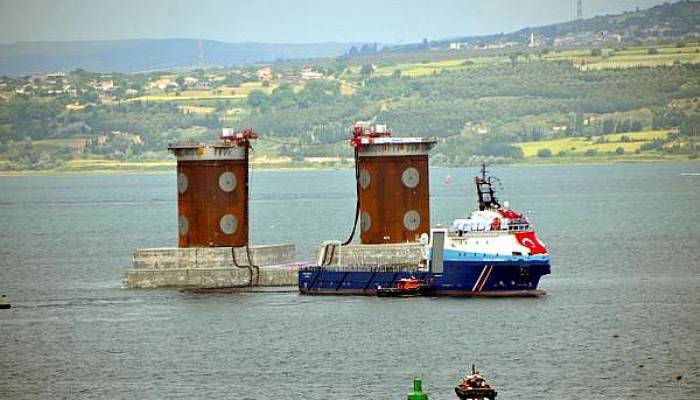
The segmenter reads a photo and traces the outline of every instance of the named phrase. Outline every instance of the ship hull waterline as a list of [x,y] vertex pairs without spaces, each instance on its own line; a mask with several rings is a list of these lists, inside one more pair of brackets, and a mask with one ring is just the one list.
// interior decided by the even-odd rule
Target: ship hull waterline
[[[397,298],[408,297],[540,297],[546,295],[546,291],[538,289],[534,290],[493,291],[480,292],[466,291],[444,290],[429,291],[419,295],[411,296],[384,296],[388,298],[391,297]],[[326,289],[300,289],[299,292],[304,295],[325,296],[341,296],[345,295],[350,296],[377,296],[377,289],[366,290],[358,289],[344,289],[340,290]]]
[[535,297],[545,295],[545,291],[537,288],[541,277],[550,273],[549,263],[525,264],[521,263],[515,264],[505,263],[500,265],[473,263],[447,263],[442,273],[407,271],[386,271],[369,268],[365,270],[329,269],[322,267],[311,267],[299,271],[299,290],[301,294],[316,295],[348,295],[377,296],[377,289],[394,287],[399,279],[414,278],[430,283],[431,287],[421,295],[426,296],[483,297]]

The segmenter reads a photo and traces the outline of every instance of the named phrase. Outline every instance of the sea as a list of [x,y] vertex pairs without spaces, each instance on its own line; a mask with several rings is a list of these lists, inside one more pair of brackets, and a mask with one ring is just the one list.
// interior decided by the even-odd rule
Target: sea
[[[547,295],[537,298],[436,298],[308,297],[291,291],[278,293],[192,294],[170,289],[122,289],[121,281],[134,249],[177,245],[176,173],[146,175],[0,176],[0,293],[6,294],[14,307],[0,311],[0,399],[294,399],[329,400],[405,399],[414,378],[420,377],[430,400],[455,399],[454,387],[473,363],[498,391],[498,399],[700,399],[700,163],[538,166],[491,166],[499,180],[500,198],[529,217],[551,252],[552,272],[539,283]],[[327,239],[347,239],[355,213],[354,175],[352,170],[314,171],[252,171],[251,181],[251,240],[253,244],[295,244],[299,260],[311,259],[316,246]],[[478,168],[433,168],[430,175],[432,224],[447,224],[471,211],[476,204],[473,180]]]

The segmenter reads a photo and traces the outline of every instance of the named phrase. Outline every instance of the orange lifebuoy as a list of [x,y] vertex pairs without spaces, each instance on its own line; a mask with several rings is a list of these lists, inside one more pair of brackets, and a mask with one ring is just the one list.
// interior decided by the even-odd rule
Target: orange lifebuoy
[[501,225],[501,221],[500,218],[496,217],[495,217],[492,222],[491,225],[491,230],[500,230]]

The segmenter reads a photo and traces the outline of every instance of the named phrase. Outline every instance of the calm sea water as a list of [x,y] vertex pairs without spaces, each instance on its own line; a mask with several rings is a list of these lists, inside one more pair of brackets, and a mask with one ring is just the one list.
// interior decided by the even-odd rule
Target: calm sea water
[[[700,399],[700,175],[700,164],[625,164],[605,165],[529,167],[499,167],[495,171],[505,186],[502,194],[514,208],[528,213],[552,253],[553,273],[540,282],[549,295],[535,299],[398,299],[307,297],[291,294],[190,295],[171,290],[121,290],[121,275],[128,267],[133,248],[175,245],[177,240],[175,173],[164,175],[37,177],[0,177],[0,293],[9,294],[15,308],[0,312],[0,399],[404,399],[414,376],[422,376],[431,399],[454,399],[453,387],[472,362],[498,387],[500,399],[582,399],[587,398]],[[312,247],[329,238],[344,239],[349,232],[354,210],[353,175],[351,171],[252,172],[252,242],[297,244],[299,258],[310,258]],[[433,223],[446,223],[473,208],[475,198],[470,181],[476,170],[433,169],[431,179]]]

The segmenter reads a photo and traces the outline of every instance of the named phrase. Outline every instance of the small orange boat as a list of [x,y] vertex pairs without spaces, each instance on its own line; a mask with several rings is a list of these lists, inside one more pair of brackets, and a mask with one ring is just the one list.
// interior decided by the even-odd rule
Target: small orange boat
[[383,297],[419,296],[428,294],[432,291],[432,286],[429,282],[413,277],[408,278],[404,278],[397,281],[394,287],[383,288],[379,287],[376,292],[378,296]]
[[455,387],[455,391],[460,400],[466,400],[471,399],[476,400],[481,400],[485,399],[492,400],[496,398],[497,394],[496,390],[476,371],[474,363],[472,366],[472,374],[462,377],[459,384]]

